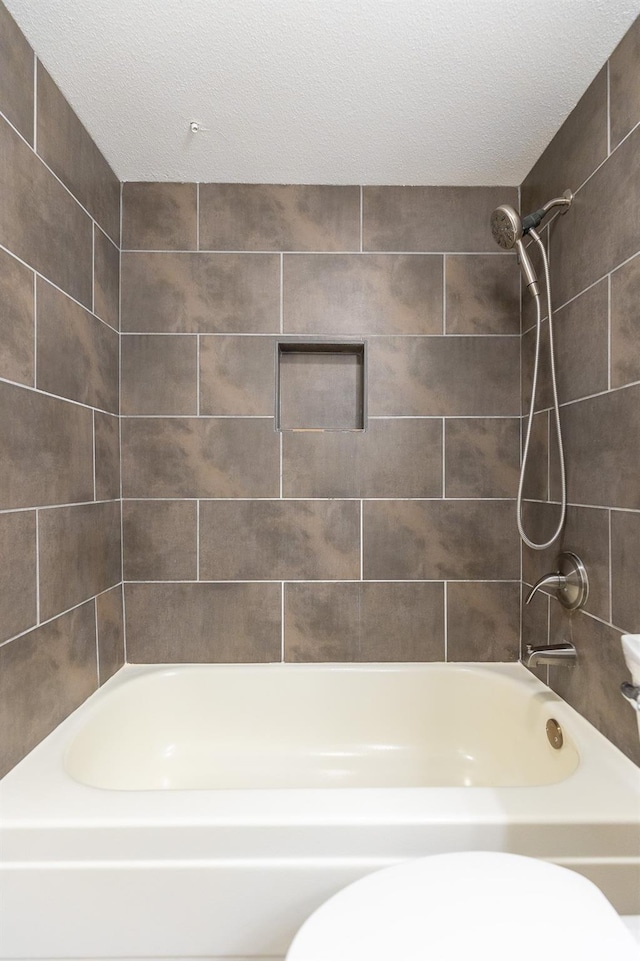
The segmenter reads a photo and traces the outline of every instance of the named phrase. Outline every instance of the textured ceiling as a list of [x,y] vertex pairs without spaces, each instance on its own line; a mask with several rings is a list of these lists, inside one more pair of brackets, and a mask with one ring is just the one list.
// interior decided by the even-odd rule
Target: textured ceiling
[[[121,179],[182,181],[487,185],[519,184],[639,12],[640,0],[4,0],[9,9]],[[194,135],[188,131],[192,119],[207,128]]]

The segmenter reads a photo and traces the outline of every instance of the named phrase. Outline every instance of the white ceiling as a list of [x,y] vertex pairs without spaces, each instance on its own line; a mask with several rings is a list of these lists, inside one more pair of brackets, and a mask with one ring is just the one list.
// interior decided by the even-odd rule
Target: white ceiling
[[[640,0],[3,0],[121,180],[466,185],[518,185],[640,11]],[[206,130],[191,135],[189,121],[198,120]]]

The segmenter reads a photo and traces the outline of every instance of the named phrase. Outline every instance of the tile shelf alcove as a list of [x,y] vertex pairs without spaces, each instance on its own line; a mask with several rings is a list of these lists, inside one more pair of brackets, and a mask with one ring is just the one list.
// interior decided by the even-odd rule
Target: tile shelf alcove
[[366,342],[341,342],[310,339],[305,341],[279,341],[276,345],[276,429],[282,431],[322,431],[326,430],[359,431],[366,429],[366,385]]

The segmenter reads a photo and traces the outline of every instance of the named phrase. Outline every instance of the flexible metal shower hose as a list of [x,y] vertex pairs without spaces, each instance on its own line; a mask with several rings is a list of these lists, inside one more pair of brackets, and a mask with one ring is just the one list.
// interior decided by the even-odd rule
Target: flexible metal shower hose
[[535,294],[537,318],[536,323],[536,337],[534,369],[529,413],[520,474],[517,498],[517,525],[519,534],[524,544],[535,550],[543,550],[551,546],[560,535],[566,519],[567,496],[564,450],[561,429],[555,363],[550,275],[548,259],[542,242],[535,229],[530,229],[529,234],[537,244],[541,252],[544,266],[548,312],[550,364],[551,380],[557,442],[559,456],[561,489],[561,512],[557,527],[551,538],[543,543],[537,543],[531,540],[524,531],[522,519],[522,502],[524,482],[528,458],[538,380],[541,338],[542,311],[540,293]]

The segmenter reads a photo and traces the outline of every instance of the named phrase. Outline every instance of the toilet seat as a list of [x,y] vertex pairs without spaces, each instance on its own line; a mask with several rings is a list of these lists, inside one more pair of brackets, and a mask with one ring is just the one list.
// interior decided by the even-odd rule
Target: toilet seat
[[299,930],[286,957],[286,961],[468,961],[574,961],[638,961],[640,954],[633,938],[607,899],[592,882],[570,870],[529,857],[495,852],[463,852],[424,857],[373,873],[342,890],[314,912]]

